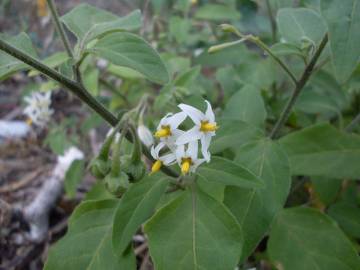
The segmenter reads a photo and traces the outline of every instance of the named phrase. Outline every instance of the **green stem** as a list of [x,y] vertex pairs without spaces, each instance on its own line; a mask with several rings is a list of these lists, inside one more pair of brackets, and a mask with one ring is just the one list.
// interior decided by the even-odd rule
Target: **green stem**
[[[5,52],[21,61],[35,69],[62,85],[88,105],[92,109],[102,117],[106,121],[111,125],[115,127],[118,122],[118,119],[91,95],[88,92],[83,86],[76,82],[66,77],[52,68],[50,68],[31,56],[23,52],[0,38],[0,50]],[[161,167],[162,171],[168,175],[173,177],[177,177],[179,175],[171,169],[167,167]],[[146,147],[143,147],[143,154],[148,158],[153,161],[153,159],[149,151]],[[130,141],[132,141],[131,134],[126,132],[126,138]]]
[[296,84],[295,88],[291,97],[282,112],[280,116],[280,117],[276,123],[269,136],[271,139],[275,139],[278,134],[278,133],[284,124],[287,120],[289,116],[293,106],[296,102],[297,98],[312,74],[316,63],[318,59],[326,45],[328,41],[328,35],[326,34],[323,38],[317,50],[309,63],[306,67],[300,79]]
[[284,62],[272,52],[270,48],[257,37],[250,35],[248,39],[248,40],[253,42],[254,43],[259,47],[265,51],[272,57],[274,61],[276,61],[289,76],[294,83],[296,85],[298,82],[295,76],[290,70]]
[[350,123],[345,129],[345,131],[350,132],[360,123],[360,112]]
[[275,42],[276,42],[276,22],[274,18],[270,3],[270,1],[268,0],[266,0],[266,4],[268,13],[271,26],[272,36],[272,41]]
[[127,106],[131,105],[130,104],[126,96],[119,92],[116,88],[103,78],[100,77],[99,80],[100,84],[101,84],[109,90],[109,91],[123,99]]
[[138,137],[137,134],[136,130],[133,125],[129,125],[129,130],[133,138],[133,147],[131,159],[132,163],[138,163],[140,160],[141,162],[141,155],[140,155],[142,151],[141,142]]

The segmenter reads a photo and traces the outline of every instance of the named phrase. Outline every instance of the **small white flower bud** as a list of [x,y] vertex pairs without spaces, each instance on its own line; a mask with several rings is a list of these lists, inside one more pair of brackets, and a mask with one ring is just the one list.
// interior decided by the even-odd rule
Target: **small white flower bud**
[[142,143],[148,147],[152,146],[154,144],[154,140],[151,131],[144,125],[140,124],[137,129],[137,132],[140,139]]

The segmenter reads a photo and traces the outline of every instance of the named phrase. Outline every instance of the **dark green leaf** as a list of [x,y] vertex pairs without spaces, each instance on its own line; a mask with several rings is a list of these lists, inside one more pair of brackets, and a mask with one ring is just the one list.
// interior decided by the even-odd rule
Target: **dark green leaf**
[[72,215],[69,224],[69,228],[67,234],[51,248],[44,269],[47,270],[65,270],[63,269],[74,270],[84,269],[91,270],[117,270],[121,269],[132,270],[136,269],[134,253],[130,250],[123,256],[113,253],[111,242],[112,232],[112,224],[114,212],[117,204],[117,200],[104,200],[102,201],[90,201],[84,202],[78,206]]
[[164,192],[168,183],[167,179],[159,179],[155,176],[143,178],[140,182],[133,184],[121,199],[115,212],[113,231],[113,237],[112,241],[115,252],[121,254],[125,251],[131,241],[133,236],[143,222],[150,217]]
[[239,12],[235,9],[234,9],[229,6],[222,5],[216,4],[205,4],[199,8],[195,14],[195,18],[199,19],[208,20],[222,21],[227,20],[239,20],[241,16]]
[[360,55],[360,34],[359,30],[360,22],[360,4],[358,0],[321,0],[321,11],[328,27],[330,48],[331,50],[331,55],[336,77],[342,83],[346,81],[359,63]]
[[155,269],[160,270],[181,270],[185,269],[190,270],[200,269],[215,270],[234,269],[241,252],[242,242],[242,233],[238,224],[234,218],[222,204],[193,186],[192,190],[188,190],[184,192],[178,197],[160,210],[149,220],[145,226],[145,232],[148,234],[150,253],[155,265]]
[[282,138],[280,142],[288,154],[290,161],[292,174],[297,175],[305,175],[322,176],[330,178],[345,178],[356,179],[360,177],[360,166],[358,166],[360,158],[360,136],[353,134],[347,134],[338,130],[329,124],[319,124],[304,129],[300,131],[294,132]]
[[261,189],[248,189],[236,187],[226,187],[225,191],[224,202],[235,216],[241,225],[244,235],[244,247],[241,261],[247,258],[267,232],[274,217],[283,206],[287,197],[289,190],[291,181],[290,176],[290,170],[287,156],[279,144],[267,139],[263,139],[258,141],[246,144],[239,148],[237,154],[235,161],[239,164],[246,167],[263,180],[265,187]]
[[78,184],[82,181],[84,174],[84,167],[85,163],[84,160],[75,160],[70,166],[66,173],[64,183],[66,194],[71,198],[75,197]]
[[219,157],[213,156],[209,164],[203,164],[197,169],[197,173],[203,177],[208,181],[221,183],[221,184],[241,187],[254,188],[262,188],[263,186],[262,180],[256,176],[247,169],[237,164],[230,160]]
[[144,40],[140,37],[131,33],[121,32],[107,34],[106,36],[98,41],[90,50],[88,51],[108,60],[113,64],[126,67],[131,68],[139,72],[145,76],[150,80],[155,82],[165,84],[169,79],[169,75],[163,62],[157,52]]
[[277,217],[272,227],[268,247],[268,252],[271,259],[277,268],[287,270],[307,270],[311,269],[326,270],[341,270],[360,269],[360,259],[354,247],[337,226],[334,221],[325,215],[314,209],[299,207],[283,210]]
[[328,214],[337,221],[340,226],[344,231],[346,233],[351,237],[360,238],[360,209],[358,205],[356,205],[346,202],[340,202],[330,206],[328,210]]

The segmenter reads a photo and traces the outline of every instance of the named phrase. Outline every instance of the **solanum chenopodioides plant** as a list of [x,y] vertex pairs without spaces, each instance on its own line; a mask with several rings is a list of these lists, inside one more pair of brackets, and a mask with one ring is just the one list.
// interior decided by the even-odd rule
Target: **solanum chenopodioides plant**
[[[339,56],[343,47],[357,56],[357,31],[341,20],[349,17],[358,22],[359,10],[355,0],[343,3],[339,0],[320,1],[321,14],[316,10],[304,8],[295,9],[285,8],[280,10],[273,22],[278,24],[279,33],[273,32],[274,41],[279,34],[282,41],[269,47],[259,37],[242,33],[230,25],[222,25],[221,29],[236,36],[240,40],[215,46],[210,51],[224,51],[245,42],[251,42],[261,48],[261,54],[243,49],[251,61],[233,69],[227,66],[225,72],[217,72],[216,77],[229,78],[223,92],[225,101],[220,97],[215,101],[213,89],[180,95],[172,95],[172,87],[182,88],[188,77],[199,76],[201,66],[195,67],[170,80],[167,68],[159,54],[141,37],[133,33],[141,24],[141,15],[137,10],[122,18],[88,5],[80,5],[59,19],[53,1],[49,0],[49,7],[66,51],[62,61],[39,60],[26,33],[0,42],[0,64],[11,63],[10,68],[0,68],[1,79],[18,70],[35,69],[71,91],[114,127],[105,140],[99,153],[89,164],[90,170],[104,188],[102,195],[96,196],[92,192],[76,209],[70,218],[68,232],[50,251],[45,269],[136,269],[133,238],[135,234],[146,234],[145,242],[156,269],[232,269],[245,262],[255,252],[263,253],[263,247],[269,235],[266,263],[271,263],[280,269],[310,269],[315,266],[320,269],[359,269],[359,259],[351,243],[327,215],[311,208],[283,208],[290,192],[291,176],[305,175],[312,178],[358,179],[360,175],[356,165],[360,139],[356,134],[349,135],[328,124],[318,124],[311,115],[314,106],[300,106],[306,113],[287,121],[298,98],[306,86],[316,89],[321,78],[332,78],[327,63],[332,62],[338,82],[347,80],[356,63],[346,55],[348,66]],[[112,104],[101,104],[88,89],[88,74],[100,76],[98,72],[87,72],[97,58],[106,59],[109,68],[102,70],[101,79],[106,78],[107,73],[125,66],[154,83],[166,85],[159,91],[167,100],[178,104],[177,111],[173,110],[157,121],[155,114],[164,115],[160,101],[149,96],[131,104],[117,118],[106,108]],[[195,15],[197,19],[225,20],[228,12],[235,21],[240,17],[233,4],[231,8],[218,4],[202,5]],[[257,72],[269,63],[272,69],[266,72],[281,70],[281,78],[271,78],[271,90],[263,83]],[[75,34],[76,44],[73,50],[63,26]],[[337,216],[347,201],[330,208],[329,214]],[[218,104],[216,118],[209,101],[205,101],[203,95],[214,104]],[[256,265],[256,258],[266,256],[256,254],[246,264]],[[323,117],[337,123],[330,115],[327,110]],[[231,89],[231,98],[227,92],[233,85],[242,89]],[[287,93],[289,86],[295,88],[292,94]],[[282,110],[276,109],[289,99]],[[250,72],[244,76],[242,72],[250,67]],[[46,111],[45,124],[51,111]],[[339,22],[345,30],[338,31]],[[347,8],[337,10],[340,4]],[[331,245],[322,245],[331,239]],[[293,206],[292,201],[288,199],[288,206]],[[112,82],[102,81],[105,86]],[[339,86],[333,78],[332,84]],[[42,114],[32,113],[30,117]],[[267,98],[265,107],[263,96]],[[350,34],[344,38],[343,33]]]

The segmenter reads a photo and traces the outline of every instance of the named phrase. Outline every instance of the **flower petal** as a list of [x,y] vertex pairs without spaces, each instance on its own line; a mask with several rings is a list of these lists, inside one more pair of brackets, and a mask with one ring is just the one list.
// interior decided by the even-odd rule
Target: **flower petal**
[[180,145],[178,146],[177,147],[175,152],[176,158],[178,163],[181,164],[181,160],[185,155],[185,145]]
[[205,159],[196,159],[198,160],[194,160],[193,163],[193,164],[190,169],[191,172],[195,172],[198,166],[205,162]]
[[200,125],[201,124],[201,120],[205,119],[205,115],[199,110],[189,105],[183,104],[179,104],[178,107],[191,118],[196,125]]
[[157,157],[154,145],[152,145],[150,152],[151,152],[151,156],[156,160],[157,160]]
[[191,158],[192,160],[196,160],[198,156],[198,142],[196,139],[195,141],[189,142],[188,147],[186,152],[186,156],[192,157]]
[[194,127],[183,134],[179,137],[177,138],[176,143],[178,145],[180,145],[188,143],[192,141],[195,141],[201,138],[202,134],[200,131],[198,126],[196,126]]
[[160,158],[160,159],[163,163],[164,165],[169,166],[167,165],[171,165],[176,161],[176,157],[175,154],[171,153],[165,155],[161,157]]
[[215,116],[211,106],[210,101],[209,103],[206,99],[205,101],[207,104],[207,109],[205,115],[208,121],[209,120],[211,122],[215,122]]
[[183,112],[178,112],[180,113],[177,113],[168,118],[168,123],[171,127],[171,129],[176,129],[185,119],[187,115]]
[[158,126],[157,129],[158,130],[162,127],[160,126],[167,125],[168,125],[168,118],[172,116],[174,114],[170,113],[167,113],[160,121]]
[[211,136],[210,136],[207,134],[205,134],[205,135],[201,137],[201,151],[204,158],[208,163],[210,160],[210,154],[208,150],[211,140]]

